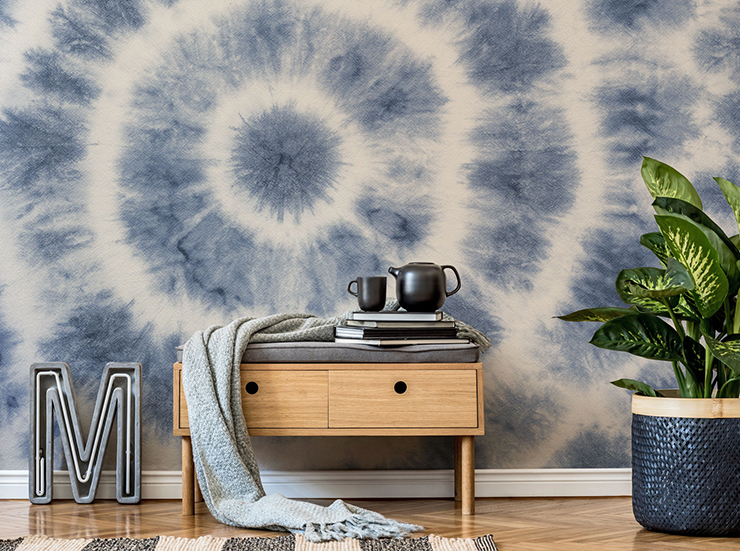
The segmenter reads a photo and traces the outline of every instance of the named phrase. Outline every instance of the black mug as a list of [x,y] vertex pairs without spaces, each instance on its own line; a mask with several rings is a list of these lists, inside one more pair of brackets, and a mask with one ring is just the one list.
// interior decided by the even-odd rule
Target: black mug
[[[349,293],[358,298],[358,303],[361,310],[366,311],[381,311],[385,305],[386,295],[386,276],[378,276],[376,277],[359,277],[350,282],[347,289]],[[357,286],[357,290],[353,292],[352,287],[353,282]]]

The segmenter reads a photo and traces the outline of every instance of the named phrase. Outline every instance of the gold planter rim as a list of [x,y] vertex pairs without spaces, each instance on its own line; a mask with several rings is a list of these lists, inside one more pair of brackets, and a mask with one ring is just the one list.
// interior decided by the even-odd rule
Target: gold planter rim
[[663,417],[692,418],[740,418],[740,398],[725,398],[721,399],[713,398],[681,398],[678,389],[659,390],[665,397],[654,397],[632,394],[632,413],[640,415]]

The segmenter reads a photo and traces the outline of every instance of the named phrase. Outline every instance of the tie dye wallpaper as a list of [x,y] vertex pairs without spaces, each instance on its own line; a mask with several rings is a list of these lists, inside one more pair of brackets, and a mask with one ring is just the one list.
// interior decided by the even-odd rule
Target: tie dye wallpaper
[[[39,361],[68,361],[87,427],[103,367],[107,361],[138,361],[144,365],[143,467],[149,470],[179,470],[179,440],[171,435],[173,349],[194,331],[241,316],[302,311],[328,316],[354,307],[345,285],[356,276],[384,274],[388,266],[419,260],[455,265],[462,274],[462,291],[448,300],[444,310],[488,333],[494,347],[484,356],[487,436],[477,438],[477,468],[593,468],[629,466],[629,396],[607,381],[632,376],[660,387],[670,384],[671,372],[663,365],[597,349],[586,343],[595,327],[567,324],[551,317],[582,307],[620,303],[612,284],[620,268],[655,265],[650,253],[638,245],[639,234],[653,230],[649,196],[640,179],[641,154],[668,162],[693,180],[712,216],[730,230],[734,222],[710,176],[718,175],[740,183],[740,2],[701,0],[467,0],[0,0],[0,469],[26,469],[29,364]],[[256,438],[256,455],[265,470],[451,468],[450,438]]]

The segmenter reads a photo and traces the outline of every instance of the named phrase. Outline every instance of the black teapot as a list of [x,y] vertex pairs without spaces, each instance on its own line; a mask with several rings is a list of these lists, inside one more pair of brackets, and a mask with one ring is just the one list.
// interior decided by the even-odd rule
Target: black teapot
[[[438,310],[444,303],[447,297],[456,293],[461,287],[460,277],[456,269],[450,265],[441,266],[428,262],[413,262],[398,268],[390,267],[388,271],[396,278],[396,296],[401,307],[408,311],[426,312]],[[455,274],[458,283],[453,291],[447,292],[446,283],[445,269],[451,269]]]

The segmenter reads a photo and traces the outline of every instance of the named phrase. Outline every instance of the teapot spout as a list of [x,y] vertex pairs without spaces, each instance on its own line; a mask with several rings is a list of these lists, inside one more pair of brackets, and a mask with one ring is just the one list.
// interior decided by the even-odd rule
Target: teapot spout
[[401,269],[393,267],[389,267],[388,272],[394,276],[394,277],[398,277],[399,274]]

